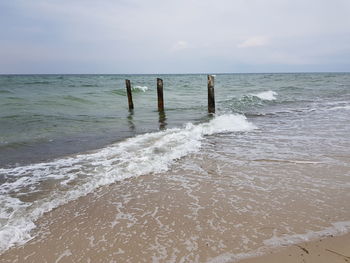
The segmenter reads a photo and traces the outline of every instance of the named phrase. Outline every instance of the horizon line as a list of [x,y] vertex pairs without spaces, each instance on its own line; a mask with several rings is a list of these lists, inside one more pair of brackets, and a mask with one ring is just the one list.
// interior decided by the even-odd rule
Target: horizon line
[[290,71],[286,72],[200,72],[192,73],[194,72],[184,73],[0,73],[0,76],[15,75],[219,75],[242,74],[318,74],[323,73],[321,74],[338,73],[350,73],[350,71]]

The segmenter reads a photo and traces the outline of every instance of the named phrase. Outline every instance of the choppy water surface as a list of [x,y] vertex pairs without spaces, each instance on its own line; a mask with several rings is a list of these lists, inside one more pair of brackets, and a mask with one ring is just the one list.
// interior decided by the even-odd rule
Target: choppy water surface
[[[163,75],[166,113],[161,116],[156,110],[156,76],[148,75],[124,76],[120,75],[28,76],[0,76],[0,211],[0,249],[4,251],[15,244],[29,241],[35,234],[36,222],[44,213],[115,182],[125,182],[117,187],[118,209],[113,211],[131,224],[136,227],[123,242],[130,243],[142,219],[139,213],[127,212],[130,194],[140,187],[144,189],[144,201],[130,206],[148,211],[147,198],[159,190],[162,183],[172,186],[167,193],[173,192],[174,199],[168,201],[169,209],[158,209],[152,217],[162,221],[161,229],[168,229],[170,234],[160,233],[167,240],[180,240],[186,246],[155,242],[156,238],[145,243],[153,246],[142,257],[152,255],[159,260],[179,259],[195,261],[217,260],[228,261],[257,250],[263,245],[283,244],[321,233],[348,231],[350,210],[350,74],[244,74],[216,75],[215,84],[217,114],[213,118],[207,115],[206,75]],[[171,219],[163,221],[156,215],[162,211],[170,218],[176,218],[175,209],[181,201],[186,207],[179,221],[196,223],[201,227],[192,229],[189,236],[179,237]],[[124,78],[132,80],[135,110],[128,113]],[[106,219],[99,230],[106,231],[106,225],[117,225],[122,221]],[[203,240],[212,245],[212,250],[203,256]],[[124,181],[142,175],[154,180]],[[104,201],[106,211],[113,206],[112,198]],[[243,217],[241,222],[228,222],[234,218]],[[169,246],[175,247],[171,254],[168,250]],[[135,187],[125,194],[130,187]]]

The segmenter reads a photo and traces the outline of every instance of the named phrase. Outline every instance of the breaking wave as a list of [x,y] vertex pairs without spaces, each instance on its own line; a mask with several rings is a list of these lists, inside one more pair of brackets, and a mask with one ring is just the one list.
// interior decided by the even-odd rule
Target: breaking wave
[[145,92],[149,89],[148,88],[147,86],[134,86],[132,89],[136,91],[140,91]]
[[276,100],[276,96],[278,95],[277,93],[271,90],[269,91],[262,92],[255,94],[250,94],[253,96],[258,98],[262,100],[267,100],[269,101]]
[[[58,159],[51,162],[41,163],[6,169],[0,169],[0,176],[8,179],[0,187],[0,252],[5,250],[14,245],[24,243],[33,238],[31,231],[35,228],[35,221],[45,213],[57,207],[87,194],[99,187],[129,178],[148,174],[152,172],[162,172],[167,170],[174,161],[189,154],[199,150],[206,135],[221,133],[252,130],[257,128],[252,123],[248,122],[244,115],[230,114],[216,117],[209,122],[196,125],[189,123],[182,128],[175,128],[153,133],[143,134],[89,153],[80,154],[75,156]],[[51,192],[43,196],[43,184],[51,184]],[[37,193],[41,198],[34,198]]]

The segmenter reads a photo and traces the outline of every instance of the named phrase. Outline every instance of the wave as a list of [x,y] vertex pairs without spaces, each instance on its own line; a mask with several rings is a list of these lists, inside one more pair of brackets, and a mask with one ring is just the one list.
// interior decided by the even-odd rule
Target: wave
[[[99,187],[129,178],[148,174],[154,172],[162,172],[167,171],[173,162],[191,153],[197,152],[206,136],[218,133],[241,131],[250,131],[256,129],[255,125],[247,121],[244,115],[229,114],[216,117],[209,122],[197,125],[189,123],[182,128],[175,128],[153,133],[149,133],[130,138],[122,142],[110,145],[94,152],[74,156],[55,160],[51,162],[41,163],[6,169],[0,169],[0,177],[13,178],[0,186],[0,216],[2,220],[0,231],[0,251],[4,251],[16,244],[22,244],[33,238],[31,231],[36,227],[34,222],[45,213],[57,207],[87,194]],[[55,185],[54,190],[48,196],[33,202],[21,201],[21,196],[26,193],[30,194],[41,190],[41,184],[49,181]],[[15,196],[20,192],[20,196]]]
[[85,103],[91,103],[91,101],[77,97],[69,95],[68,96],[64,96],[63,99],[76,102]]
[[140,91],[145,92],[149,89],[148,88],[147,86],[135,86],[131,89],[135,91]]
[[80,85],[80,87],[98,87],[98,85],[90,84],[84,84]]
[[252,161],[261,162],[270,162],[281,163],[285,163],[302,164],[319,164],[323,162],[315,161],[299,160],[292,160],[276,159],[256,159]]
[[116,90],[108,91],[108,94],[110,92],[111,93],[122,96],[126,96],[127,95],[126,90],[122,89],[123,90]]
[[0,94],[12,94],[12,92],[7,90],[0,90]]
[[[220,102],[225,108],[229,108],[235,112],[247,114],[250,114],[252,109],[258,107],[260,107],[259,108],[265,104],[268,104],[275,103],[277,94],[276,92],[269,90],[271,91],[266,91],[254,94],[247,94],[240,97],[234,97]],[[288,103],[288,101],[281,101],[278,103]]]
[[23,84],[28,85],[41,85],[50,84],[53,82],[47,81],[36,81],[32,82],[26,82]]
[[350,105],[346,105],[344,106],[336,106],[328,109],[329,111],[344,110],[350,110]]
[[280,90],[287,91],[301,91],[305,89],[304,87],[298,86],[288,85],[290,86],[282,86],[278,89]]
[[7,149],[14,149],[19,148],[25,146],[29,145],[27,144],[29,143],[24,141],[14,142],[10,142],[3,140],[2,141],[0,137],[0,150]]
[[[146,86],[134,86],[133,85],[132,90],[135,93],[142,92],[146,92],[149,88]],[[120,89],[116,90],[108,91],[114,94],[116,94],[122,96],[126,96],[127,94],[126,89]]]
[[263,92],[262,92],[255,94],[250,94],[253,96],[257,97],[262,100],[273,101],[271,100],[276,100],[275,96],[279,95],[277,93],[271,90]]
[[320,237],[324,237],[332,235],[340,235],[346,233],[348,233],[350,229],[350,221],[343,221],[345,222],[340,222],[332,223],[332,226],[319,231],[309,231],[304,234],[285,235],[280,237],[274,236],[273,237],[269,239],[264,241],[264,244],[269,247],[277,247],[295,244],[303,242],[310,241],[316,239]]
[[10,97],[6,97],[6,99],[13,101],[26,101],[26,99],[20,97],[12,96]]
[[331,224],[331,226],[319,231],[308,231],[303,234],[297,234],[291,235],[287,234],[281,237],[274,236],[271,238],[264,241],[265,246],[257,249],[248,253],[241,253],[237,254],[229,253],[225,253],[214,258],[207,262],[214,263],[222,263],[235,262],[239,261],[243,259],[255,257],[265,255],[270,249],[275,248],[289,246],[303,242],[307,242],[321,238],[336,235],[341,235],[350,232],[350,221],[345,221],[343,222],[336,222]]

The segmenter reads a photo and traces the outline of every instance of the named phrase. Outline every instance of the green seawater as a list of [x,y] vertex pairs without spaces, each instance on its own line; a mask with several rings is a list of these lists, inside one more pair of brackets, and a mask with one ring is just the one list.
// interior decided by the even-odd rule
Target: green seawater
[[[0,76],[0,167],[46,160],[69,154],[95,149],[135,135],[175,127],[180,127],[187,122],[198,123],[209,121],[210,117],[207,113],[207,74],[195,74],[193,75],[4,75]],[[302,74],[218,74],[215,78],[215,91],[217,114],[234,113],[244,114],[248,117],[260,116],[271,113],[278,117],[286,111],[302,109],[317,104],[327,108],[327,103],[342,101],[349,102],[350,74],[342,73],[328,73]],[[164,80],[165,114],[159,114],[157,110],[156,80],[157,76]],[[125,79],[130,79],[133,87],[133,97],[135,108],[133,112],[128,111],[125,83]],[[273,100],[265,100],[253,95],[262,92],[273,92],[277,94]]]
[[[240,208],[235,201],[248,199],[260,209],[251,209],[250,216],[257,218],[266,216],[265,205],[271,205],[271,211],[289,211],[285,206],[297,197],[302,197],[303,202],[310,200],[311,212],[323,214],[317,225],[312,215],[305,214],[305,220],[322,229],[325,224],[348,220],[346,205],[337,207],[339,203],[349,204],[350,151],[350,73],[299,73],[294,74],[216,74],[215,82],[216,115],[209,115],[207,111],[207,74],[176,75],[0,75],[0,253],[17,244],[30,240],[36,227],[36,222],[44,213],[95,191],[101,187],[120,182],[131,185],[136,181],[124,179],[142,176],[162,176],[170,178],[178,169],[176,188],[187,182],[190,199],[197,190],[197,180],[222,194],[233,201],[231,209],[248,212],[245,201]],[[156,82],[157,77],[162,78],[164,83],[165,112],[158,113]],[[125,79],[131,79],[135,110],[129,112],[125,87]],[[279,225],[290,231],[289,213]],[[337,217],[331,219],[322,213],[330,207],[338,212],[329,212]],[[158,191],[158,185],[148,191]],[[242,187],[247,189],[242,198]],[[127,193],[128,199],[134,194]]]

